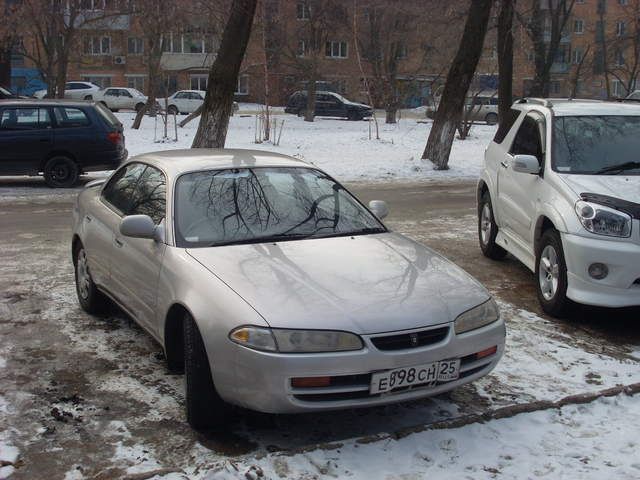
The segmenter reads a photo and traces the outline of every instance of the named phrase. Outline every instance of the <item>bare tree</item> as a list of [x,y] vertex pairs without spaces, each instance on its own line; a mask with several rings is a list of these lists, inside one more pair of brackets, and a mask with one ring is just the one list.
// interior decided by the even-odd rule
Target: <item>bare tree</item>
[[[518,18],[533,45],[535,69],[535,74],[529,94],[533,96],[548,97],[550,88],[551,68],[556,59],[560,46],[563,33],[572,14],[575,0],[531,0],[530,9],[522,13],[516,12]],[[548,24],[549,29],[545,28]]]
[[[609,76],[618,81],[622,89],[622,96],[632,92],[636,85],[640,71],[640,0],[632,0],[623,6],[623,14],[616,20],[616,28],[608,35],[604,34],[602,43],[603,51],[609,53],[613,50],[613,55],[604,56],[605,75],[609,84]],[[611,96],[610,85],[607,92]],[[601,23],[602,27],[603,29],[605,23]],[[601,22],[605,19],[601,18]]]
[[453,140],[464,106],[466,96],[474,76],[483,48],[493,1],[489,0],[473,0],[470,5],[468,12],[463,34],[455,57],[448,73],[443,93],[429,136],[422,158],[427,159],[434,163],[436,169],[441,170],[448,169],[448,162]]
[[7,2],[5,1],[0,3],[0,11],[3,15],[0,15],[0,85],[9,86],[11,82],[11,57],[17,42],[16,31],[15,26],[18,21],[19,15],[19,5],[13,2]]
[[498,31],[497,40],[498,62],[499,79],[498,88],[498,117],[501,125],[507,117],[513,101],[513,19],[516,0],[500,0],[500,9],[498,17]]
[[233,0],[230,15],[225,26],[217,56],[209,72],[207,91],[201,114],[201,119],[191,148],[205,147],[212,148],[224,148],[230,115],[232,114],[233,96],[236,89],[240,67],[248,44],[258,0]]
[[581,78],[583,74],[585,65],[591,49],[591,45],[588,45],[585,51],[583,52],[578,60],[571,78],[571,87],[570,98],[576,98],[578,94],[578,89]]

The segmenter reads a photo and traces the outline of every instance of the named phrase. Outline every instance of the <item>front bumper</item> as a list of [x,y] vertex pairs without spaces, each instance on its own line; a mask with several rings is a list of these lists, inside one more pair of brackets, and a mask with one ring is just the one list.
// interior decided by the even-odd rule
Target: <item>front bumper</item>
[[[366,346],[360,351],[313,354],[282,354],[256,351],[232,343],[227,362],[217,370],[215,364],[211,364],[214,379],[218,392],[227,402],[258,411],[269,413],[290,413],[364,407],[394,403],[435,395],[450,390],[487,374],[493,369],[504,352],[505,332],[505,322],[501,319],[495,323],[457,336],[451,323],[447,336],[436,344],[401,350],[380,350],[372,343],[371,336],[362,336]],[[408,387],[381,394],[369,394],[369,385],[372,373],[396,368],[416,366],[436,361],[461,358],[460,377],[456,380],[430,385]],[[295,388],[290,385],[293,377],[332,376],[331,387]],[[497,353],[478,360],[474,354],[495,346]],[[234,381],[229,381],[230,368]]]
[[[638,222],[635,221],[632,230],[632,240],[601,239],[569,234],[563,234],[562,239],[568,279],[567,297],[581,304],[609,307],[623,307],[640,305],[640,244],[636,243],[638,235]],[[607,265],[609,272],[603,280],[595,280],[588,275],[588,267],[595,261]]]

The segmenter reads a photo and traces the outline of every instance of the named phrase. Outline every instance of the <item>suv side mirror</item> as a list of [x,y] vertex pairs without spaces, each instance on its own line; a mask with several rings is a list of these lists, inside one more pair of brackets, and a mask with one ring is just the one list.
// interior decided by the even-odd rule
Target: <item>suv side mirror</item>
[[381,200],[373,200],[369,202],[369,208],[375,216],[381,220],[385,218],[389,214],[389,210],[388,206],[386,202]]
[[519,154],[515,155],[512,163],[512,167],[515,172],[531,174],[539,175],[540,171],[540,163],[536,156],[530,155],[525,155]]
[[129,215],[122,218],[119,228],[121,234],[128,237],[159,240],[159,235],[157,232],[157,228],[152,219],[147,215]]

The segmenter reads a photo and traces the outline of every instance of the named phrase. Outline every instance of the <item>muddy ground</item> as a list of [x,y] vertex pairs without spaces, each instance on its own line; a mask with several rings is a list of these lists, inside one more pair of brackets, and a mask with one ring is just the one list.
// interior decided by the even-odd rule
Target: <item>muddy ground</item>
[[483,282],[498,299],[509,329],[507,353],[497,370],[484,379],[445,395],[412,403],[376,408],[317,414],[269,416],[239,410],[227,433],[205,436],[194,433],[184,421],[182,377],[167,373],[161,348],[117,308],[104,318],[84,314],[76,302],[70,253],[71,192],[44,190],[38,181],[0,181],[0,442],[20,450],[13,479],[120,478],[127,472],[166,467],[196,477],[230,459],[385,432],[503,406],[595,390],[640,381],[640,311],[580,308],[570,320],[553,320],[542,315],[535,296],[533,275],[512,257],[497,263],[482,257],[477,246],[474,185],[470,183],[449,183],[350,185],[362,200],[383,199],[391,205],[388,227],[409,235],[444,254]]

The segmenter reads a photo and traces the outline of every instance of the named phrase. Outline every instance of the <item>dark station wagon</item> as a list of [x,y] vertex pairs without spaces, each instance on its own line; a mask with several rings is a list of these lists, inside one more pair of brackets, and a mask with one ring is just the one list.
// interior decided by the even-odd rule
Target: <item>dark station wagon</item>
[[34,175],[43,174],[47,184],[52,187],[71,187],[76,183],[80,174],[91,171],[112,170],[127,158],[122,124],[107,108],[94,102],[61,100],[2,100],[0,104],[0,175]]

